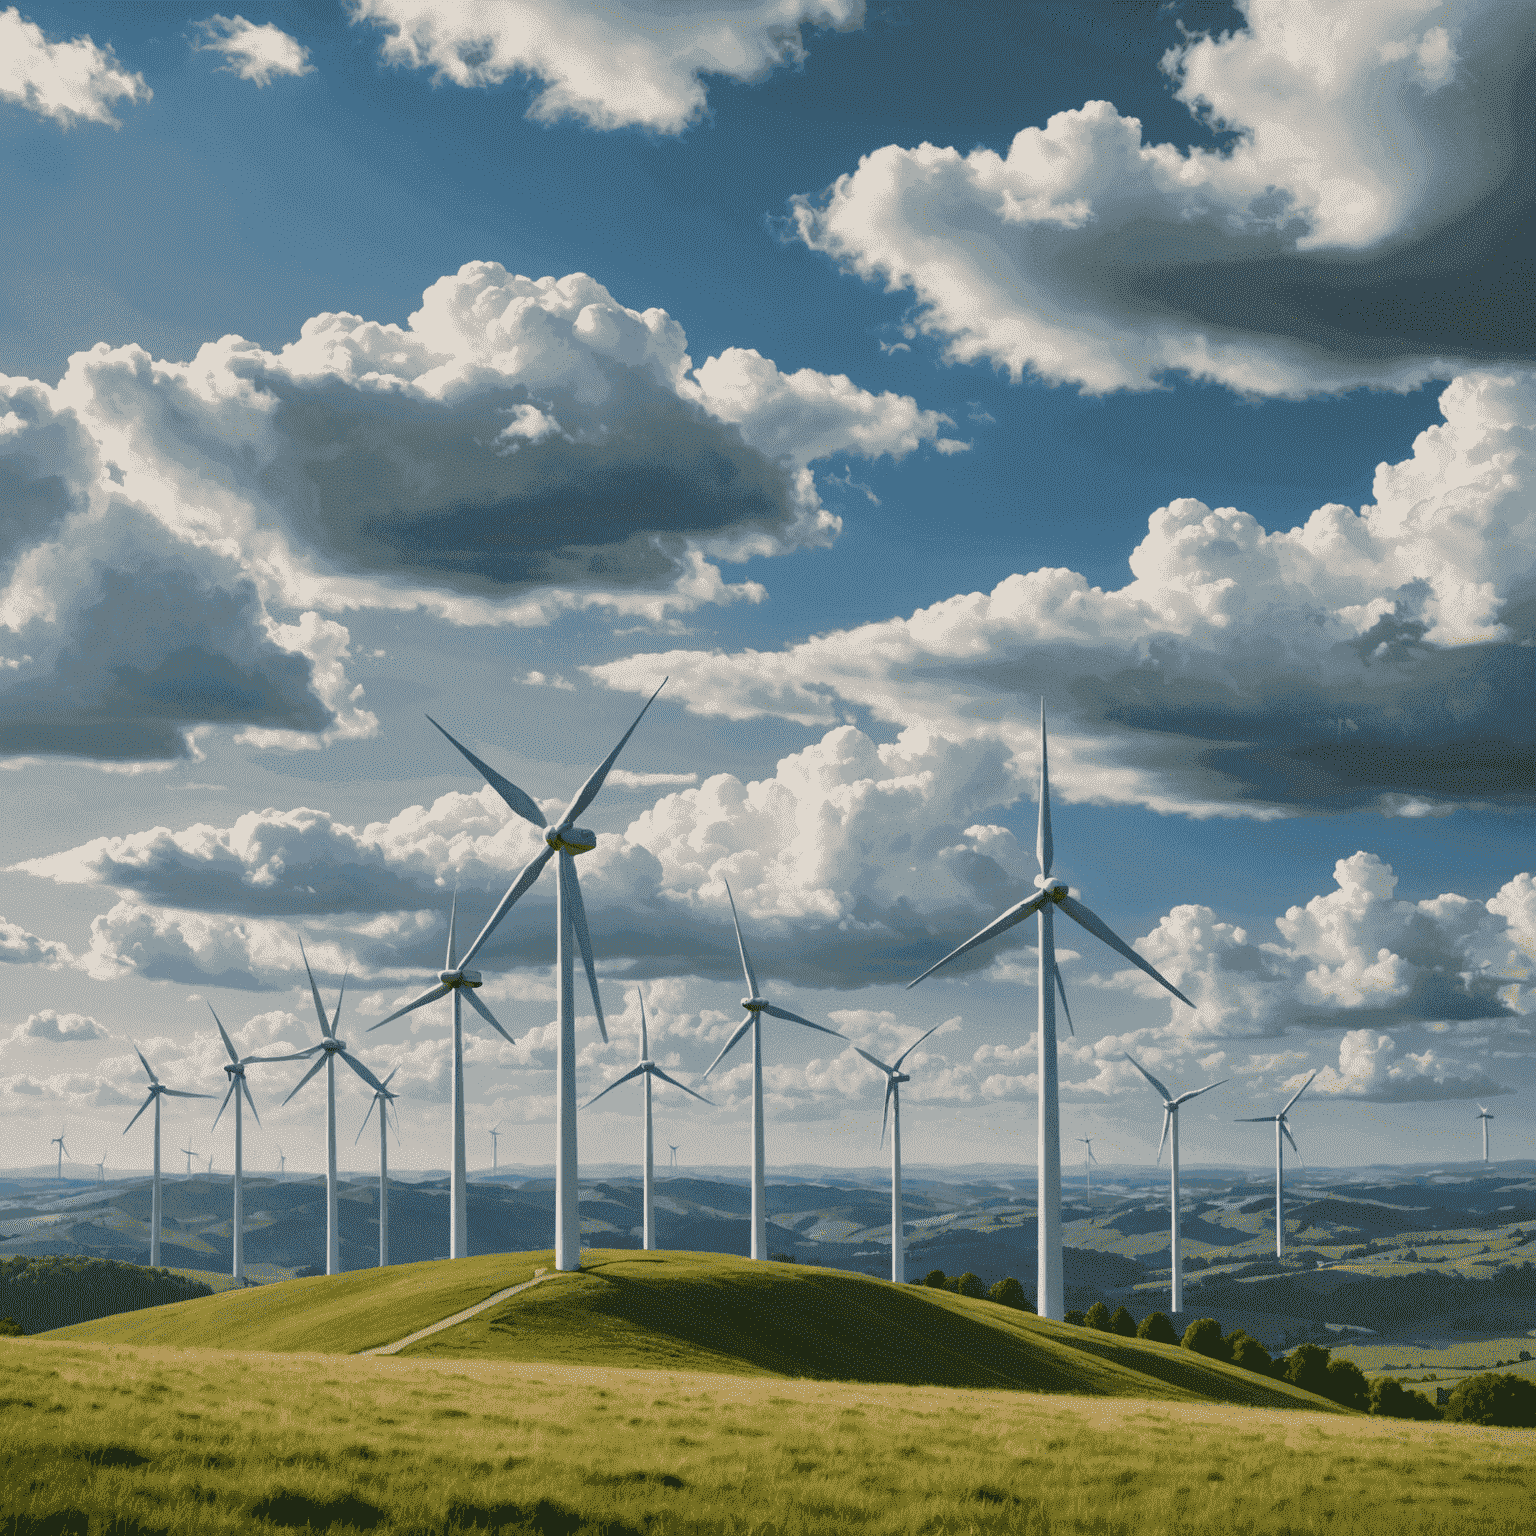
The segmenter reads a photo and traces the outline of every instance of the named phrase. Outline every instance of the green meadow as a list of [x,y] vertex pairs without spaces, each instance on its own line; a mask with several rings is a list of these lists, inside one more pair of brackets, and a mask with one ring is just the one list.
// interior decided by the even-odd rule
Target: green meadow
[[356,1358],[356,1351],[403,1336],[549,1267],[549,1253],[437,1262],[233,1291],[0,1344],[0,1531],[20,1536],[352,1529],[394,1533],[625,1533],[1082,1532],[1101,1536],[1211,1533],[1528,1532],[1536,1478],[1536,1433],[1368,1418],[1187,1351],[1073,1329],[983,1301],[831,1271],[702,1255],[595,1251],[579,1275],[556,1275],[397,1356]]

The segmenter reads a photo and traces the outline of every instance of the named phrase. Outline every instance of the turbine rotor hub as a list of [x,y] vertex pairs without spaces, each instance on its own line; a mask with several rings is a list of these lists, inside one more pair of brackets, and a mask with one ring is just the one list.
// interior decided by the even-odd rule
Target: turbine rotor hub
[[752,1013],[759,1013],[768,1006],[768,1000],[758,997],[748,997],[741,1000],[741,1006]]
[[548,828],[545,833],[545,840],[550,847],[557,851],[575,856],[593,850],[597,843],[597,834],[591,830],[574,826]]
[[439,972],[439,983],[445,986],[479,988],[482,984],[482,974],[476,970],[463,968],[456,970]]
[[339,1051],[345,1051],[346,1048],[345,1043],[336,1038],[332,1038],[323,1042],[323,1049],[328,1053],[333,1053]]
[[1040,891],[1049,893],[1054,900],[1067,893],[1068,887],[1065,882],[1054,876],[1037,875],[1034,879],[1034,883]]

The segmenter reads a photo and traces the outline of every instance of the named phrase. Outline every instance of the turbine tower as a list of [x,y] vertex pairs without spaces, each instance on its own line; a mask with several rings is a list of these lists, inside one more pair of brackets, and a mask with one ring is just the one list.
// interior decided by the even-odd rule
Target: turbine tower
[[154,1108],[153,1167],[150,1248],[150,1265],[157,1268],[160,1263],[160,1247],[162,1216],[161,1153],[161,1120],[160,1099],[164,1096],[212,1099],[214,1095],[172,1089],[162,1084],[135,1043],[134,1048],[149,1079],[149,1089],[146,1099],[124,1129],[124,1135],[152,1103]]
[[902,1207],[899,1084],[910,1081],[910,1075],[901,1072],[901,1066],[908,1055],[940,1026],[936,1025],[907,1047],[892,1065],[886,1064],[858,1046],[853,1047],[859,1055],[886,1074],[887,1084],[882,1122],[882,1145],[888,1118],[892,1129],[891,1179],[892,1195],[892,1282],[898,1284],[905,1283],[905,1259],[904,1226]]
[[376,1092],[383,1086],[374,1074],[357,1060],[336,1033],[346,981],[344,976],[333,1016],[328,1020],[300,938],[300,946],[322,1036],[319,1043],[302,1051],[275,1058],[254,1058],[264,1063],[306,1059],[319,1053],[319,1058],[284,1100],[284,1106],[324,1067],[327,1077],[327,1276],[341,1272],[339,1217],[334,1065],[338,1056]]
[[95,1164],[98,1171],[98,1185],[103,1185],[105,1181],[104,1178],[104,1168],[106,1157],[105,1152],[103,1158]]
[[678,1145],[674,1144],[669,1144],[670,1158],[670,1168],[675,1170],[677,1166],[677,1159]]
[[447,995],[452,994],[452,1040],[453,1050],[452,1097],[453,1143],[450,1176],[450,1258],[465,1258],[470,1254],[467,1227],[467,1164],[464,1096],[462,999],[467,999],[473,1009],[509,1043],[516,1043],[474,991],[482,985],[481,973],[456,962],[456,893],[451,908],[444,969],[438,974],[437,984],[376,1024],[368,1027],[370,1032]]
[[1292,1135],[1286,1118],[1289,1111],[1318,1073],[1314,1071],[1277,1115],[1265,1117],[1242,1117],[1234,1123],[1274,1123],[1276,1168],[1275,1202],[1276,1258],[1283,1258],[1283,1156],[1282,1133],[1299,1155],[1299,1149]]
[[232,1245],[232,1277],[238,1281],[244,1280],[243,1239],[243,1129],[242,1100],[249,1103],[258,1127],[261,1123],[246,1079],[245,1067],[249,1059],[241,1059],[210,1002],[210,1008],[229,1059],[224,1068],[229,1080],[228,1089],[213,1124],[214,1130],[233,1096],[234,1102],[234,1130],[235,1144],[233,1188]]
[[499,1172],[499,1123],[490,1129],[489,1134],[493,1142],[493,1179]]
[[1091,1149],[1091,1138],[1087,1137],[1075,1138],[1085,1146],[1085,1176],[1087,1192],[1087,1201],[1090,1225],[1093,1219],[1091,1183],[1091,1164],[1097,1161]]
[[822,1026],[769,1002],[761,995],[742,937],[733,897],[727,881],[726,888],[731,907],[738,947],[749,995],[740,1001],[748,1015],[700,1079],[704,1080],[750,1028],[752,1035],[753,1065],[752,1138],[751,1259],[768,1260],[764,1128],[762,1037],[761,1018],[763,1013],[844,1039],[841,1032]]
[[1037,1301],[1040,1316],[1060,1321],[1064,1315],[1057,1045],[1055,1007],[1057,992],[1066,997],[1055,963],[1054,912],[1058,908],[1189,1006],[1195,1005],[1093,913],[1069,894],[1066,883],[1052,876],[1053,850],[1050,816],[1046,732],[1042,701],[1039,816],[1037,831],[1037,857],[1040,867],[1036,894],[1015,905],[907,985],[913,986],[953,960],[1006,931],[1033,914],[1037,916],[1039,961],[1037,993],[1038,1047],[1038,1254]]
[[56,1173],[56,1179],[62,1180],[62,1158],[66,1150],[64,1137],[66,1133],[62,1125],[59,1137],[51,1138],[50,1143],[58,1147],[58,1157]]
[[[187,1157],[187,1162],[186,1176],[189,1181],[192,1176],[192,1159],[197,1155],[193,1149],[180,1149],[182,1154]],[[210,1098],[214,1096],[209,1095]]]
[[279,1146],[279,1160],[280,1164],[279,1171],[279,1180],[285,1179],[285,1170],[286,1158]]
[[[388,1090],[388,1085],[398,1068],[394,1068],[374,1093],[369,1109],[354,1141],[354,1147],[359,1141],[376,1106],[380,1111],[380,1176],[379,1199],[379,1267],[388,1267],[388,1193],[387,1170],[387,1133],[388,1107],[398,1096]],[[395,1131],[398,1139],[398,1124]]]
[[559,1025],[556,1109],[557,1130],[555,1268],[562,1271],[580,1270],[580,1233],[576,1112],[576,1073],[573,939],[580,948],[602,1040],[607,1039],[587,923],[573,860],[596,847],[597,833],[575,825],[576,819],[594,802],[618,756],[660,690],[659,686],[611,753],[590,776],[552,828],[531,796],[481,761],[432,719],[428,720],[476,768],[512,811],[543,831],[546,846],[524,867],[464,956],[462,965],[467,965],[514,904],[534,885],[548,862],[558,853],[556,893],[556,961]]
[[647,1025],[642,994],[637,991],[640,1007],[640,1058],[637,1065],[582,1105],[584,1109],[617,1087],[637,1077],[644,1077],[643,1245],[643,1250],[655,1249],[654,1194],[654,1153],[652,1107],[652,1077],[678,1088],[712,1107],[717,1107],[710,1101],[670,1076],[651,1059],[649,1054]]
[[1489,1147],[1489,1123],[1494,1117],[1484,1106],[1479,1105],[1479,1119],[1481,1123],[1482,1137],[1482,1159],[1485,1164],[1490,1162]]
[[1162,1098],[1164,1112],[1162,1132],[1155,1161],[1160,1161],[1163,1144],[1171,1139],[1171,1183],[1170,1188],[1171,1230],[1171,1313],[1176,1316],[1183,1311],[1182,1267],[1180,1213],[1178,1111],[1184,1103],[1223,1084],[1225,1080],[1176,1096],[1128,1053],[1124,1056],[1141,1074]]

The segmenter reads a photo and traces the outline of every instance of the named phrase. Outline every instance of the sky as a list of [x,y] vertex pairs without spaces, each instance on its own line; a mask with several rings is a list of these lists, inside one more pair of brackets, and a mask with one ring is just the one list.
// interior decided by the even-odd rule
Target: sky
[[[1040,709],[1048,723],[1057,875],[1192,1000],[1188,1008],[1069,922],[1056,930],[1075,1031],[1059,1043],[1063,1146],[1117,1164],[1152,1160],[1162,1112],[1127,1051],[1178,1091],[1226,1079],[1184,1115],[1184,1161],[1265,1165],[1268,1115],[1317,1072],[1291,1119],[1304,1157],[1320,1165],[1470,1160],[1489,1106],[1495,1156],[1530,1157],[1536,903],[1536,294],[1530,0],[923,4],[873,0],[470,0],[202,6],[72,2],[0,10],[0,480],[0,1166],[41,1165],[62,1127],[76,1163],[148,1167],[139,1048],[172,1087],[223,1095],[218,1015],[243,1053],[282,1055],[318,1038],[298,938],[352,1048],[400,1093],[400,1167],[447,1167],[450,1139],[448,1005],[369,1029],[436,978],[455,891],[462,932],[477,931],[540,841],[425,718],[429,715],[554,816],[667,679],[589,815],[598,846],[578,862],[609,1031],[579,1010],[580,1093],[595,1094],[636,1062],[642,992],[656,1061],[716,1104],[657,1090],[657,1138],[686,1166],[748,1163],[750,1058],[741,1046],[699,1081],[742,1015],[727,882],[767,996],[847,1037],[768,1028],[768,1165],[880,1163],[883,1061],[939,1025],[907,1062],[902,1150],[910,1164],[1033,1163],[1036,1126],[1033,923],[908,991],[905,983],[1033,888]],[[545,876],[485,945],[481,994],[516,1044],[473,1022],[465,1045],[470,1164],[547,1165],[553,1158],[553,879]],[[291,1065],[256,1068],[247,1168],[323,1166],[324,1096]],[[580,1119],[584,1164],[638,1162],[640,1089],[624,1086]],[[169,1100],[165,1134],[229,1168],[232,1133],[211,1104]],[[343,1168],[373,1167],[364,1084],[338,1073]]]

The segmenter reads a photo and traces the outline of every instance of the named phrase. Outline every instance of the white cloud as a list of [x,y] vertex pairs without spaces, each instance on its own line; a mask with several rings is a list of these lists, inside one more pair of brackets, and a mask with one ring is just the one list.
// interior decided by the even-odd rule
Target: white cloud
[[1052,729],[1053,781],[1062,796],[1208,815],[1375,806],[1392,814],[1462,802],[1529,803],[1536,717],[1528,708],[1531,644],[1536,642],[1535,375],[1478,375],[1457,379],[1440,397],[1444,423],[1420,433],[1410,459],[1377,467],[1371,502],[1357,512],[1335,503],[1317,509],[1302,526],[1269,533],[1248,513],[1184,498],[1158,510],[1129,561],[1134,580],[1119,589],[1096,588],[1070,570],[1044,569],[1008,577],[989,593],[961,594],[911,615],[820,635],[780,651],[642,653],[585,670],[607,686],[645,693],[664,672],[693,712],[738,720],[766,714],[831,727],[853,706],[897,727],[916,723],[954,743],[987,739],[1006,745],[1021,783],[1033,779],[1037,729],[1033,699],[1044,695]]
[[578,0],[521,0],[515,7],[490,0],[350,0],[354,22],[371,22],[387,32],[381,51],[387,62],[409,68],[432,68],[435,78],[466,87],[497,85],[516,74],[542,81],[527,115],[543,123],[571,117],[603,130],[635,125],[666,134],[677,134],[705,113],[706,93],[702,77],[709,74],[743,82],[761,79],[777,67],[804,61],[803,28],[856,28],[863,20],[864,0],[742,0],[677,6],[662,0],[627,0],[623,5],[595,7]]
[[887,145],[864,156],[820,198],[796,198],[792,215],[801,240],[864,279],[916,296],[910,326],[941,341],[948,362],[982,363],[1090,390],[1147,389],[1174,371],[1257,395],[1292,395],[1373,384],[1405,388],[1472,362],[1531,356],[1532,317],[1522,278],[1510,275],[1496,299],[1480,292],[1478,317],[1466,301],[1468,272],[1500,243],[1518,249],[1531,195],[1514,190],[1524,146],[1515,101],[1533,50],[1528,8],[1517,0],[1452,0],[1429,9],[1421,0],[1238,0],[1246,25],[1218,35],[1188,36],[1161,61],[1194,116],[1235,137],[1221,149],[1145,143],[1141,123],[1100,99],[1020,130],[1007,150]]
[[39,26],[23,18],[17,6],[0,12],[0,99],[67,127],[86,121],[120,127],[110,108],[117,100],[147,101],[153,96],[142,75],[122,68],[109,44],[100,48],[86,34],[66,42],[49,42]]
[[40,964],[55,970],[74,964],[74,958],[65,944],[40,938],[0,915],[0,962],[15,964]]
[[[1324,1066],[1313,1083],[1311,1092],[1370,1101],[1403,1103],[1474,1099],[1514,1091],[1494,1081],[1481,1066],[1448,1060],[1429,1049],[1421,1053],[1400,1053],[1392,1036],[1364,1028],[1346,1032],[1340,1046],[1338,1068]],[[1301,1086],[1308,1074],[1298,1074],[1283,1086],[1293,1091]]]
[[61,1014],[50,1008],[29,1015],[25,1023],[18,1025],[9,1038],[12,1043],[33,1039],[62,1044],[89,1042],[106,1036],[107,1032],[91,1017],[75,1013]]
[[301,76],[313,72],[307,49],[271,22],[257,25],[238,15],[231,18],[215,14],[194,24],[203,39],[192,45],[199,50],[220,52],[227,61],[219,67],[261,87],[270,83],[275,76]]

